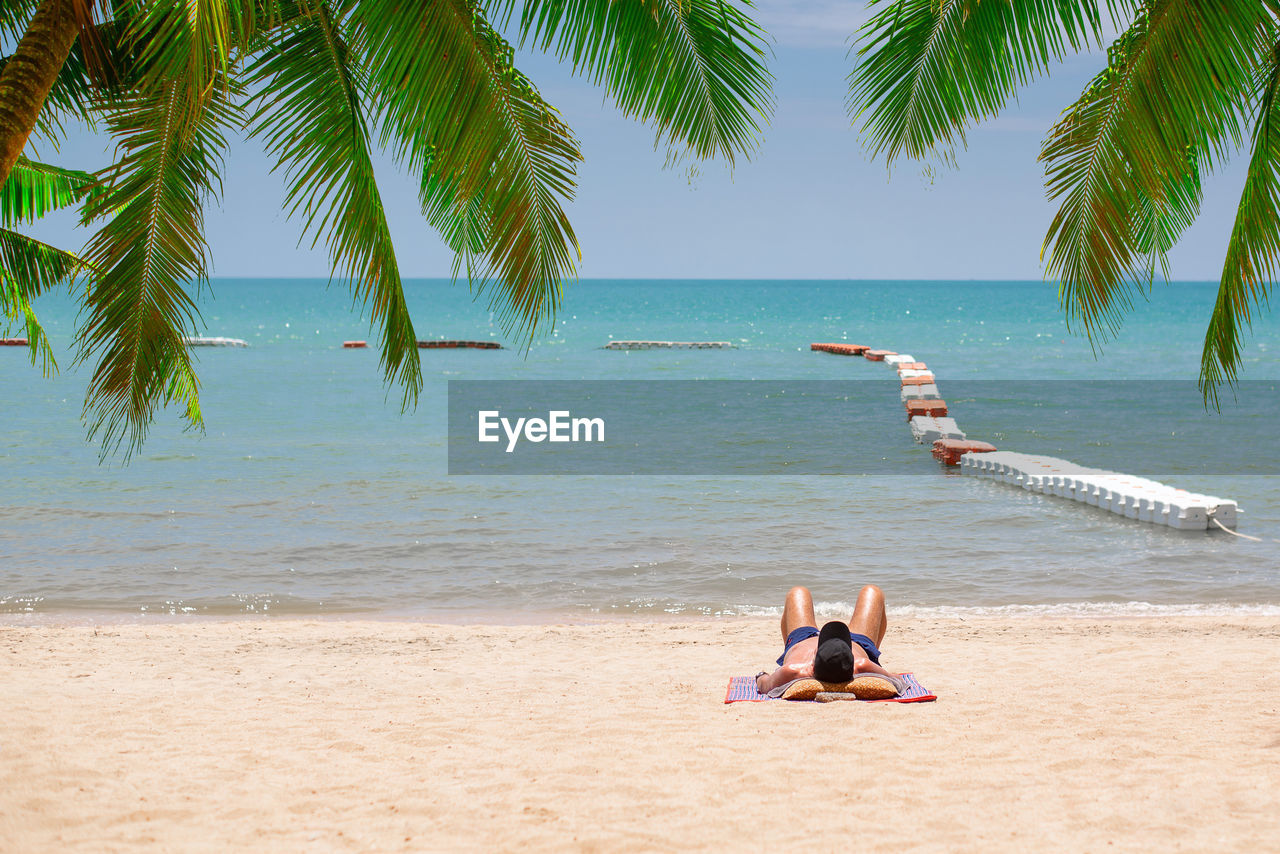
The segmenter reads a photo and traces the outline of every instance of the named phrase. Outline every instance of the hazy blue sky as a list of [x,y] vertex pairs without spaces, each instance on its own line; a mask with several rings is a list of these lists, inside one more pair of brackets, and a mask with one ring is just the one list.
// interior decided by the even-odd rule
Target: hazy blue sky
[[[583,250],[581,277],[1038,279],[1043,275],[1038,253],[1053,210],[1044,197],[1043,170],[1035,160],[1046,129],[1103,63],[1100,54],[1077,57],[1025,91],[1001,117],[974,130],[956,169],[940,170],[929,179],[915,163],[900,162],[890,175],[882,162],[871,162],[845,113],[848,38],[865,15],[861,2],[764,0],[757,15],[774,36],[777,110],[759,153],[730,174],[722,164],[704,164],[692,183],[682,169],[663,170],[664,152],[655,150],[652,130],[620,117],[599,91],[544,56],[525,56],[519,63],[580,136],[584,157],[577,199],[568,210]],[[329,268],[324,251],[298,245],[299,224],[282,213],[283,185],[255,142],[238,141],[228,157],[224,196],[206,217],[216,276],[326,276]],[[1217,279],[1241,184],[1243,156],[1207,182],[1203,215],[1172,255],[1174,279]],[[387,159],[379,164],[380,187],[389,216],[404,277],[448,276],[451,256],[419,214],[415,183]],[[104,140],[85,133],[68,141],[60,155],[42,154],[69,167],[98,168],[110,157]],[[39,237],[76,249],[88,238],[67,216],[40,226]]]

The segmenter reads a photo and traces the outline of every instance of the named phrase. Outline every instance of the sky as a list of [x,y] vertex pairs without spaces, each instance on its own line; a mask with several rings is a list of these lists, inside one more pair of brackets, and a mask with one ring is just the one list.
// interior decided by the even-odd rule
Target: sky
[[[655,149],[653,130],[621,116],[601,91],[546,55],[522,53],[516,61],[576,132],[586,161],[579,168],[577,199],[566,208],[582,248],[581,278],[1015,279],[1041,280],[1040,248],[1055,207],[1045,199],[1043,166],[1035,161],[1045,132],[1105,62],[1100,52],[1072,58],[1029,87],[1000,116],[973,129],[955,167],[928,172],[906,160],[892,168],[871,159],[845,111],[846,76],[853,67],[847,41],[866,16],[864,4],[850,0],[761,0],[756,16],[772,36],[777,109],[756,155],[730,170],[720,162],[701,164],[693,178],[682,168],[664,169],[665,150]],[[299,240],[302,225],[282,212],[285,185],[256,141],[236,140],[227,156],[223,195],[205,214],[216,277],[315,277],[329,275],[327,253]],[[1243,177],[1244,155],[1207,179],[1202,215],[1171,254],[1172,279],[1218,280]],[[449,276],[453,256],[420,215],[414,180],[382,156],[375,166],[403,278]],[[85,131],[73,133],[57,154],[41,149],[40,156],[66,166],[94,169],[110,161],[110,141]],[[90,236],[66,214],[39,225],[32,234],[64,248],[78,249]]]

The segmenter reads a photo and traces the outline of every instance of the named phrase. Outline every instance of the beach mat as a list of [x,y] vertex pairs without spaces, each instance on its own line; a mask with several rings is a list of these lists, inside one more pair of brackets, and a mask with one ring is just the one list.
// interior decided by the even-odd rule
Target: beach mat
[[[750,676],[739,676],[730,679],[724,703],[769,701],[782,698],[759,693],[756,689],[755,678]],[[886,702],[907,703],[932,701],[938,698],[919,683],[911,672],[897,675],[907,686],[897,697],[879,700],[868,700],[856,702]],[[786,701],[789,702],[817,702],[809,699],[809,701]]]

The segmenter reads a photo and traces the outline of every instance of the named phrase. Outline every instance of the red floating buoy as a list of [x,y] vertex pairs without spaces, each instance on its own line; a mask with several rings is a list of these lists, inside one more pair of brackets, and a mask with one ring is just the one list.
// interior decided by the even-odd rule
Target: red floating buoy
[[348,340],[343,342],[343,348],[367,348],[367,342],[363,340]]
[[839,343],[811,343],[811,351],[817,351],[826,352],[838,355],[853,356],[861,355],[868,349],[866,345],[862,345]]
[[29,342],[27,338],[0,338],[0,346],[28,346]]
[[943,417],[948,414],[946,402],[938,399],[913,399],[905,402],[905,406],[908,420],[916,416]]
[[933,457],[945,465],[952,466],[959,465],[961,456],[967,453],[985,453],[997,451],[996,447],[990,443],[973,440],[947,439],[939,439],[934,441],[932,451]]

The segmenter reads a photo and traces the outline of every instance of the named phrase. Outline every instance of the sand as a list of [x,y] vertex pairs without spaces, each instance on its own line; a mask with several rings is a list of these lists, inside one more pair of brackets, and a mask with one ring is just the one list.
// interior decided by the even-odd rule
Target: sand
[[889,629],[884,663],[913,673],[940,697],[934,704],[722,704],[728,677],[756,672],[778,652],[775,621],[607,622],[590,625],[433,625],[409,622],[262,619],[164,624],[0,626],[0,849],[7,851],[397,851],[932,850],[936,851],[1280,850],[1280,619],[912,619]]

